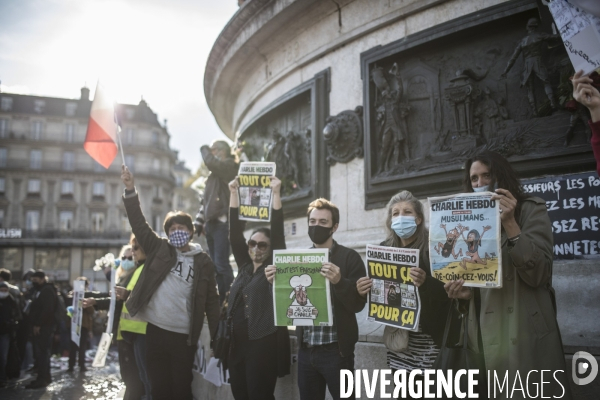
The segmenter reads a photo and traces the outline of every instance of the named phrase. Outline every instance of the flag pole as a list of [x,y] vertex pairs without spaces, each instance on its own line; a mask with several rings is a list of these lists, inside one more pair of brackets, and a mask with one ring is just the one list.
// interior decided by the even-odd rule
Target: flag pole
[[122,159],[122,164],[126,166],[124,155],[124,153],[121,136],[121,132],[122,132],[118,119],[116,112],[116,107],[115,110],[114,116],[117,127],[117,135],[119,142],[119,146],[121,151]]

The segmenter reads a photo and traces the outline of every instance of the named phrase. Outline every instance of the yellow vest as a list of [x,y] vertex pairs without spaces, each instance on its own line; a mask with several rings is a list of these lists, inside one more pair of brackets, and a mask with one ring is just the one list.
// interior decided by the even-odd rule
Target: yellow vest
[[[132,333],[145,334],[146,332],[147,322],[142,321],[131,316],[130,315],[126,307],[124,302],[119,323],[119,330],[117,340],[122,340],[121,331],[134,332]],[[144,264],[135,270],[126,288],[130,292],[133,290],[144,267]]]

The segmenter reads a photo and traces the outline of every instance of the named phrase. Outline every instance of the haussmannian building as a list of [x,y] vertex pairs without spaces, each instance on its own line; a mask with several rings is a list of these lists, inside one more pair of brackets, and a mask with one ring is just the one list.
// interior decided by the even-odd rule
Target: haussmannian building
[[[5,93],[0,93],[0,267],[11,269],[15,279],[19,279],[23,271],[32,268],[42,268],[57,282],[68,282],[81,275],[95,280],[97,290],[106,287],[106,281],[102,274],[93,272],[94,261],[109,252],[116,253],[128,240],[131,231],[121,199],[123,188],[120,178],[121,154],[117,156],[108,171],[94,161],[83,149],[91,104],[89,88],[82,88],[79,100]],[[178,154],[169,147],[170,136],[165,125],[159,122],[157,116],[142,99],[138,105],[117,104],[117,113],[122,129],[121,133],[126,163],[135,175],[143,211],[153,228],[161,234],[165,214],[174,207],[175,190],[178,185],[175,176]],[[197,205],[189,203],[188,207],[191,211]],[[183,205],[190,201],[186,199],[177,202]]]

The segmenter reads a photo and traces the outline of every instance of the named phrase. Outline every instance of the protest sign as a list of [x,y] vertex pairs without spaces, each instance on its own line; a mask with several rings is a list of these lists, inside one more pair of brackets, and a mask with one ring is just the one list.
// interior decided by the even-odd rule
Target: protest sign
[[533,196],[539,197],[546,201],[547,210],[552,224],[553,238],[553,251],[555,259],[595,259],[600,258],[600,179],[594,170],[590,172],[557,176],[548,176],[543,178],[523,180],[523,188],[525,192]]
[[328,280],[320,274],[322,263],[328,261],[328,249],[309,249],[305,250],[274,250],[273,260],[277,270],[274,280],[273,289],[274,312],[275,326],[329,326],[333,325],[331,308],[330,285]]
[[114,289],[116,285],[116,269],[112,269],[111,274],[111,285],[110,287],[111,299],[109,308],[108,319],[106,330],[102,335],[92,366],[95,367],[104,367],[106,359],[112,338],[112,332],[116,301],[116,294]]
[[377,322],[399,328],[413,330],[418,327],[421,306],[418,290],[411,278],[409,272],[411,267],[419,267],[419,250],[379,246],[367,245],[366,253],[367,257],[367,276],[372,279],[373,285],[369,294],[367,321]]
[[560,34],[570,59],[575,71],[583,70],[585,75],[600,67],[600,18],[599,18],[572,4],[564,0],[552,0],[549,4],[549,8]]
[[79,347],[81,334],[82,316],[82,302],[84,297],[85,287],[85,282],[82,280],[75,280],[73,284],[73,313],[71,321],[71,338],[74,343]]
[[428,198],[430,214],[430,229],[429,244],[432,277],[444,282],[462,279],[466,282],[463,286],[494,288],[502,287],[501,234],[501,226],[499,208],[499,202],[490,199],[494,193],[488,192],[482,193],[465,193],[442,197]]
[[241,162],[238,174],[239,188],[238,192],[239,198],[239,219],[242,220],[262,222],[269,222],[271,217],[272,191],[270,185],[271,181],[270,177],[275,176],[276,166],[275,162]]

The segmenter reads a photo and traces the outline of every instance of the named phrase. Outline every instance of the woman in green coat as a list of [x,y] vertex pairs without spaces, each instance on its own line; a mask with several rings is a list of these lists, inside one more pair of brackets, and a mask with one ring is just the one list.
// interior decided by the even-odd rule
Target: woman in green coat
[[[471,289],[463,286],[464,281],[460,280],[446,283],[445,288],[450,298],[458,298],[462,312],[468,312],[469,324],[469,347],[483,355],[491,396],[497,399],[522,399],[540,396],[543,384],[543,396],[565,399],[572,398],[559,328],[557,324],[554,293],[551,283],[553,259],[553,240],[551,224],[544,200],[527,195],[523,190],[515,172],[505,158],[494,152],[486,151],[466,161],[465,168],[465,192],[491,191],[495,193],[493,197],[500,205],[503,286],[499,289]],[[499,390],[506,375],[508,384]]]

